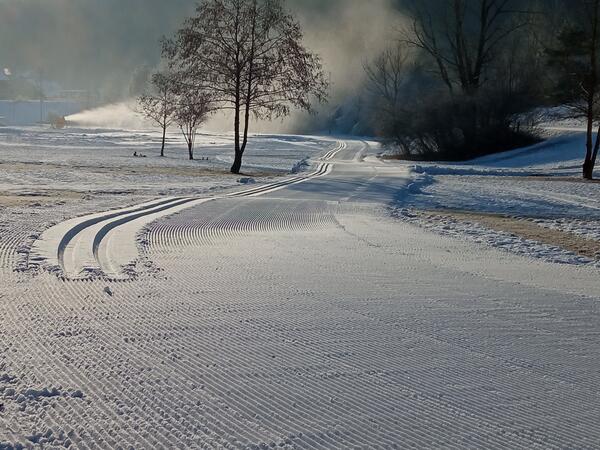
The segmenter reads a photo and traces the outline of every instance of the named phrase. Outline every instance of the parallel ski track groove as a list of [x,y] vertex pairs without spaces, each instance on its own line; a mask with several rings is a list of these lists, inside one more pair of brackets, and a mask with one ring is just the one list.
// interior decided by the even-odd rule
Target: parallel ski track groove
[[245,235],[252,233],[310,230],[336,225],[332,212],[326,208],[317,209],[305,208],[302,202],[298,204],[291,204],[286,208],[281,207],[270,210],[251,203],[249,204],[235,205],[214,218],[194,213],[192,217],[183,214],[157,222],[145,233],[143,251],[148,254],[170,251],[175,248],[209,245],[216,240],[233,238],[234,236]]
[[[85,220],[75,225],[64,234],[57,246],[57,257],[64,276],[68,278],[76,277],[81,274],[68,274],[65,268],[65,254],[69,249],[69,245],[77,235],[86,229],[102,222],[107,222],[95,235],[91,244],[94,258],[99,269],[103,269],[102,264],[98,256],[98,250],[104,238],[113,230],[124,224],[145,216],[151,214],[163,212],[168,215],[169,210],[193,201],[195,198],[174,198],[166,200],[152,202],[147,204],[105,214]],[[330,164],[320,163],[315,171],[306,175],[302,175],[262,186],[228,194],[226,198],[255,197],[321,176],[328,174],[331,169]],[[0,268],[12,263],[10,248],[14,245],[13,241],[0,246]],[[326,155],[326,159],[330,159],[346,146],[343,142],[338,142],[337,146]]]
[[176,202],[181,201],[181,198],[175,198],[151,203],[143,206],[129,208],[129,209],[117,212],[109,212],[101,216],[86,220],[76,225],[65,233],[65,234],[59,243],[57,249],[59,264],[64,269],[65,252],[70,242],[81,232],[87,228],[103,221],[114,219],[118,220],[123,216],[133,213],[139,212],[143,215],[142,213],[149,210]]

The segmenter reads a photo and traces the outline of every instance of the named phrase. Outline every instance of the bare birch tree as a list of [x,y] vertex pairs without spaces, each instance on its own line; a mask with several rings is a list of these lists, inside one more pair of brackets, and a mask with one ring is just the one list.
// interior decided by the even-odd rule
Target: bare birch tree
[[171,88],[169,78],[161,73],[153,75],[152,82],[153,92],[142,95],[138,98],[138,110],[155,124],[161,128],[162,132],[162,142],[160,156],[164,157],[165,153],[166,135],[167,130],[173,123],[175,119],[174,114],[176,110],[176,96]]
[[196,15],[186,21],[184,26],[173,39],[164,41],[163,51],[171,66],[179,75],[178,84],[212,93],[220,110],[232,110],[235,145],[235,158],[230,172],[239,174],[247,144],[251,117],[269,119],[289,115],[292,106],[310,111],[312,99],[322,102],[326,100],[328,84],[324,75],[320,58],[305,48],[302,42],[303,34],[299,23],[284,7],[281,0],[202,0],[197,7]]
[[206,120],[212,111],[212,102],[210,97],[206,92],[195,90],[187,92],[185,91],[179,93],[174,114],[174,119],[179,127],[187,145],[189,160],[194,160],[194,148],[196,136],[199,128]]

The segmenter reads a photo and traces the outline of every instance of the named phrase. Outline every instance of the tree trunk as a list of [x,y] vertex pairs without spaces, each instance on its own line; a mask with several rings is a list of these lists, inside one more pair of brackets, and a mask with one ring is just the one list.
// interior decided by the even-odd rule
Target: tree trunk
[[587,120],[586,141],[586,153],[584,162],[583,167],[583,177],[586,179],[591,179],[590,169],[592,156],[593,152],[593,117],[592,106],[588,106]]
[[245,112],[246,113],[244,123],[243,139],[240,144],[241,118],[241,107],[240,102],[236,104],[235,130],[235,149],[234,162],[231,169],[231,173],[236,174],[240,174],[243,160],[243,155],[246,147],[247,141],[247,137],[249,125],[249,111],[247,106]]
[[[243,136],[241,144],[240,146],[239,139],[236,148],[234,163],[232,169],[232,173],[239,174],[241,170],[242,163],[243,157],[247,144],[248,140],[248,136],[250,116],[250,112],[249,99],[247,105],[245,109],[245,116],[244,121]],[[239,134],[239,130],[240,126],[238,124],[238,133],[236,136]]]
[[240,152],[243,155],[245,151],[247,144],[248,140],[249,120],[249,116],[250,112],[246,110],[245,126],[244,124],[243,138],[241,147]]
[[234,162],[231,169],[231,173],[236,174],[240,174],[242,163],[242,159],[243,155],[240,151],[236,151],[235,155]]
[[596,138],[593,149],[589,149],[586,153],[586,157],[583,166],[583,175],[584,179],[591,180],[593,179],[593,174],[597,158],[598,152],[600,148],[600,125],[598,131]]
[[240,107],[241,109],[240,101],[236,98],[235,111],[234,125],[235,141],[235,155],[234,162],[231,168],[231,173],[235,174],[239,174],[241,170],[242,162],[242,154],[240,146]]
[[194,160],[193,149],[193,144],[191,138],[191,136],[188,142],[188,146],[189,160]]
[[583,165],[583,178],[587,180],[591,180],[593,177],[593,169],[591,164],[591,160],[590,160],[586,158]]
[[251,35],[252,43],[250,52],[247,85],[247,89],[245,93],[245,100],[243,140],[239,154],[239,163],[241,169],[242,158],[247,146],[251,107],[252,95],[252,90],[254,74],[255,51],[256,33],[256,15],[257,1],[254,0],[253,4],[252,27],[252,31]]
[[593,133],[594,119],[594,91],[592,87],[588,93],[586,119],[587,123],[586,130],[586,153],[584,162],[583,167],[583,177],[586,179],[591,179],[591,164],[594,147]]
[[240,162],[241,164],[241,159],[245,151],[247,144],[248,140],[248,136],[250,117],[250,92],[246,101],[247,103],[245,109],[245,115],[244,124],[243,137],[242,144],[240,150]]
[[592,38],[590,52],[590,61],[591,69],[590,80],[587,95],[587,127],[586,150],[586,155],[583,167],[583,177],[590,180],[593,178],[594,160],[593,128],[594,118],[594,106],[596,95],[598,76],[597,56],[598,48],[599,17],[598,16],[600,4],[600,0],[595,0],[593,7]]
[[162,142],[161,151],[160,156],[162,157],[166,156],[164,154],[166,138],[166,127],[163,127]]

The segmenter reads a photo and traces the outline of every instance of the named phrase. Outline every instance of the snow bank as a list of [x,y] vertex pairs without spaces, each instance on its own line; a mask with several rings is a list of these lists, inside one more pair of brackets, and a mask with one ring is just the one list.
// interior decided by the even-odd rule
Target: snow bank
[[411,171],[413,181],[403,193],[397,197],[393,210],[395,215],[413,223],[441,234],[464,238],[480,243],[550,262],[580,265],[597,265],[597,261],[561,249],[557,246],[548,246],[510,234],[494,231],[473,223],[454,220],[433,215],[416,218],[408,210],[449,210],[506,215],[513,217],[530,218],[541,226],[577,235],[587,239],[600,240],[600,184],[584,183],[579,177],[585,150],[585,136],[581,133],[570,133],[529,147],[480,158],[460,164],[427,163],[406,165]]

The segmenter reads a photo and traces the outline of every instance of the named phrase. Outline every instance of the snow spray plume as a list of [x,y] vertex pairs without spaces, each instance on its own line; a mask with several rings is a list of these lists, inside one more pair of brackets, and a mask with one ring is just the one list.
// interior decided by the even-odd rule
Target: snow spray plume
[[113,104],[93,109],[88,110],[66,117],[67,121],[72,124],[78,126],[97,128],[122,129],[144,129],[152,127],[144,118],[144,117],[135,111],[136,104],[133,100]]
[[321,7],[324,11],[308,10],[298,12],[305,28],[305,42],[309,48],[322,56],[325,70],[331,72],[332,82],[332,100],[342,98],[362,84],[365,79],[363,67],[365,60],[370,59],[392,43],[397,37],[397,31],[405,22],[403,17],[394,6],[391,0],[334,0]]

